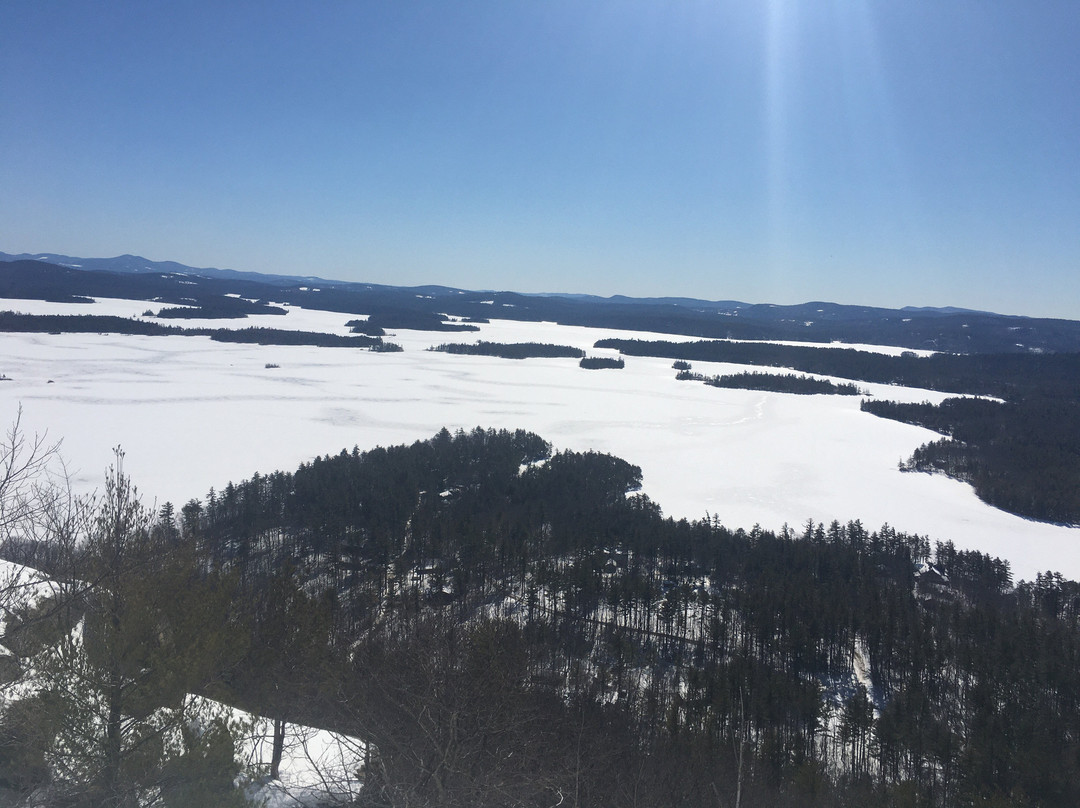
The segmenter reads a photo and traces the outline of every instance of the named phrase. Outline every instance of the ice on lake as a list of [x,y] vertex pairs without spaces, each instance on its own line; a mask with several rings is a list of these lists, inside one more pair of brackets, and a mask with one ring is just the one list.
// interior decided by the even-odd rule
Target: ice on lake
[[[939,476],[898,472],[897,463],[935,433],[859,412],[859,397],[793,395],[722,389],[676,380],[670,360],[627,357],[625,370],[583,370],[574,359],[512,360],[431,352],[426,348],[448,341],[545,342],[578,346],[595,355],[617,355],[591,346],[605,337],[692,339],[612,330],[495,320],[473,333],[439,333],[402,330],[386,338],[405,347],[401,353],[375,353],[354,349],[213,343],[208,337],[151,337],[99,334],[0,334],[0,403],[0,419],[10,424],[21,404],[25,428],[59,439],[77,490],[99,486],[116,445],[126,450],[125,466],[147,501],[182,503],[257,473],[291,469],[317,455],[427,439],[441,428],[521,428],[535,431],[559,449],[608,451],[642,467],[645,492],[671,516],[695,518],[713,514],[730,527],[800,528],[806,521],[859,520],[869,529],[888,525],[1008,559],[1018,581],[1049,569],[1080,579],[1080,530],[1021,519],[981,503],[967,485]],[[240,320],[181,321],[182,325],[239,328],[261,326],[346,334],[351,315],[290,308],[287,316],[259,315]],[[138,316],[149,307],[146,301],[102,300],[93,305],[0,299],[0,308],[33,313],[90,313]],[[941,401],[944,393],[861,383],[874,396],[905,401]],[[695,371],[707,374],[744,370],[745,366],[693,362]]]

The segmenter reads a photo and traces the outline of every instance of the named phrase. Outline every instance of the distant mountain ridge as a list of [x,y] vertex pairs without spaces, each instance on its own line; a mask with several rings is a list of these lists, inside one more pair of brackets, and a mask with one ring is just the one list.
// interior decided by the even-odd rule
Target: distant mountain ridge
[[74,301],[80,298],[112,297],[221,308],[223,298],[239,296],[253,300],[359,315],[378,315],[393,328],[419,328],[454,317],[468,320],[499,319],[557,322],[561,324],[684,335],[710,339],[783,340],[812,343],[861,343],[965,353],[1080,352],[1080,321],[1020,317],[955,308],[908,307],[896,309],[815,301],[794,305],[752,304],[736,301],[709,301],[678,297],[660,298],[603,297],[574,294],[526,294],[506,291],[466,290],[437,285],[406,287],[329,280],[313,276],[286,276],[212,268],[195,268],[170,261],[153,261],[134,255],[90,259],[47,253],[14,255],[1,252],[0,297]]
[[277,285],[290,285],[296,282],[322,280],[308,277],[274,275],[263,273],[214,268],[195,268],[172,261],[155,261],[139,256],[127,254],[110,258],[83,258],[51,253],[33,253],[11,254],[0,252],[0,261],[36,260],[56,265],[77,269],[139,274],[148,273],[158,273],[193,274],[205,277],[250,280]]
[[[193,267],[173,261],[156,261],[135,255],[127,254],[110,258],[84,258],[52,253],[33,253],[11,254],[0,251],[0,261],[35,260],[75,269],[94,270],[137,274],[154,272],[198,275],[206,278],[249,280],[280,286],[314,282],[326,285],[369,288],[409,288],[419,293],[438,294],[451,294],[469,291],[492,292],[494,290],[467,290],[439,285],[426,285],[415,287],[398,287],[389,285],[340,281],[309,275],[282,275],[208,267]],[[635,297],[617,294],[610,296],[557,292],[519,293],[530,297],[555,298],[596,304],[676,306],[694,309],[706,308],[732,313],[746,309],[777,309],[793,313],[810,306],[831,306],[838,310],[887,311],[892,310],[816,302],[792,305],[754,304],[732,300],[711,300],[683,297]],[[900,311],[949,314],[962,313],[991,314],[957,307],[923,307],[905,306]]]

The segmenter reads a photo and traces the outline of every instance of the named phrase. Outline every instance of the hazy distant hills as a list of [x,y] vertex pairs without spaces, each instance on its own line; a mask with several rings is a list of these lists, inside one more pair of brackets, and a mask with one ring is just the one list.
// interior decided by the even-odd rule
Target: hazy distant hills
[[138,256],[127,254],[110,258],[82,258],[50,253],[19,254],[15,255],[0,252],[0,261],[36,260],[52,264],[76,269],[138,274],[159,273],[193,274],[208,278],[250,280],[273,285],[287,285],[313,279],[215,268],[195,268],[171,261],[154,261]]
[[15,255],[0,253],[0,297],[68,301],[98,297],[126,298],[164,303],[214,306],[229,296],[357,315],[378,315],[393,328],[422,328],[424,323],[437,323],[448,316],[478,320],[495,318],[677,334],[709,338],[881,344],[964,353],[1080,352],[1080,321],[1019,317],[960,309],[912,307],[895,309],[816,302],[793,305],[751,304],[735,301],[708,301],[685,298],[641,298],[464,290],[441,286],[402,287],[335,281],[308,276],[282,276],[213,268],[193,268],[172,261],[158,262],[131,255],[92,259],[45,253]]

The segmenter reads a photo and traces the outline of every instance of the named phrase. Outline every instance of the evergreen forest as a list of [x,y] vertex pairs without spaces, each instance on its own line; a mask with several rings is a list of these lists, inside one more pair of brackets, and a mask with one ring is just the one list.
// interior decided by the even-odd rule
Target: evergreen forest
[[514,343],[498,343],[481,340],[475,343],[449,343],[433,346],[430,350],[458,355],[469,355],[490,356],[514,359],[539,358],[582,358],[586,355],[583,350],[570,346],[534,342]]
[[230,483],[180,507],[147,512],[117,462],[101,499],[80,509],[60,495],[42,498],[23,442],[8,441],[3,556],[47,574],[53,588],[32,608],[14,608],[16,588],[7,588],[5,693],[28,690],[0,713],[0,795],[9,805],[242,805],[226,724],[205,719],[198,734],[188,694],[208,696],[276,719],[334,728],[368,743],[361,806],[1067,806],[1080,804],[1080,585],[1052,573],[1015,583],[1006,562],[891,529],[837,521],[772,531],[723,525],[718,519],[672,520],[641,492],[639,468],[609,454],[557,451],[532,432],[474,429],[404,445],[320,457],[295,469]]
[[593,357],[585,356],[580,359],[579,363],[579,367],[586,369],[622,369],[626,366],[622,357],[615,358],[607,357]]
[[[381,337],[362,334],[347,336],[328,333],[258,327],[239,329],[211,328],[184,328],[111,315],[37,315],[0,311],[0,331],[20,333],[108,333],[159,336],[209,336],[213,341],[267,345],[304,345],[324,347],[346,347],[361,348],[377,351],[395,351],[401,348],[394,343],[384,342]],[[201,316],[218,317],[214,314]]]
[[[940,405],[899,403],[881,399],[862,401],[862,411],[931,429],[946,437],[923,445],[901,465],[902,470],[943,473],[971,484],[980,499],[1006,511],[1037,520],[1065,524],[1080,524],[1080,353],[1036,354],[936,354],[921,357],[909,351],[897,356],[847,348],[823,349],[799,346],[718,341],[678,342],[604,339],[596,347],[615,348],[626,354],[675,358],[680,378],[706,378],[690,371],[688,360],[725,362],[787,368],[859,381],[965,394],[945,399]],[[738,387],[748,386],[757,374],[746,374]]]
[[805,395],[859,395],[864,393],[853,383],[836,383],[827,379],[819,379],[805,375],[752,372],[747,372],[709,376],[695,373],[688,369],[680,369],[676,376],[679,381],[699,381],[714,387],[732,389],[743,389]]

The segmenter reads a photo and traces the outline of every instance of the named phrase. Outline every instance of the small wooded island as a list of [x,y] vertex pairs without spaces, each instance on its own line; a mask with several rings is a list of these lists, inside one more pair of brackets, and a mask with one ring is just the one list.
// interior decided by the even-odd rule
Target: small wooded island
[[473,343],[447,343],[434,346],[429,350],[453,354],[489,356],[513,359],[538,358],[582,358],[586,355],[584,350],[570,346],[531,342],[515,343],[499,343],[484,341]]

